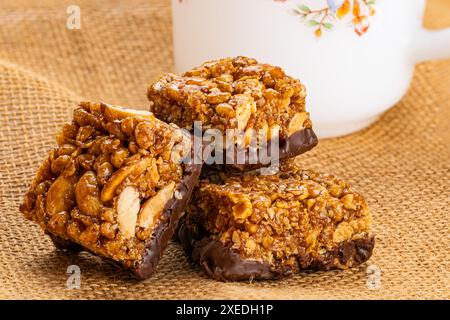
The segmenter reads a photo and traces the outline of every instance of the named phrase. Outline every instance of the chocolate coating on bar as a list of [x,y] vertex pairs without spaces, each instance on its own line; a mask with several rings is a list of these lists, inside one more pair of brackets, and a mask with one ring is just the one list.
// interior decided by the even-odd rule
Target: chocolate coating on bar
[[[194,262],[198,263],[207,274],[213,279],[221,281],[238,281],[279,279],[293,275],[296,272],[289,266],[275,268],[266,263],[255,261],[242,259],[238,253],[230,248],[225,246],[220,242],[205,235],[199,234],[197,226],[188,225],[183,222],[179,229],[178,236],[186,252]],[[327,271],[337,268],[334,262],[336,259],[343,265],[357,265],[366,261],[371,257],[375,242],[375,238],[372,236],[364,238],[348,241],[342,243],[332,251],[325,256],[318,259],[313,259],[310,255],[303,253],[298,256],[298,264],[302,270]]]
[[83,251],[83,247],[76,243],[72,241],[61,238],[61,237],[54,234],[48,233],[48,234],[56,248],[73,253],[77,253]]
[[[313,149],[318,143],[318,139],[312,128],[305,128],[284,139],[279,141],[279,148],[278,159],[273,159],[271,162],[276,164],[284,160],[289,159]],[[243,164],[237,164],[235,160],[230,164],[213,164],[209,166],[222,171],[248,171],[271,165],[271,163],[261,163],[259,160],[259,156],[257,163],[250,163],[248,151],[245,154],[245,159]],[[271,151],[270,144],[268,144],[266,153],[269,160],[271,156]],[[233,154],[237,155],[237,150],[236,146]]]
[[162,255],[163,251],[166,247],[168,242],[174,235],[178,227],[178,224],[181,218],[184,214],[184,209],[191,196],[193,190],[197,183],[201,170],[201,165],[195,165],[191,164],[186,171],[190,173],[181,182],[178,188],[182,199],[177,199],[173,198],[171,202],[167,203],[162,214],[163,220],[155,229],[153,236],[150,241],[146,244],[146,250],[142,260],[139,264],[133,267],[132,271],[135,276],[140,279],[145,279],[152,275]]
[[274,269],[268,264],[255,261],[243,260],[238,253],[226,247],[217,240],[213,240],[203,234],[198,232],[198,226],[189,225],[182,223],[178,232],[178,237],[184,248],[187,254],[191,257],[193,261],[199,264],[202,268],[211,278],[221,281],[237,281],[254,279],[259,280],[278,279],[284,276],[288,276],[292,274],[292,270],[288,267],[277,270]]

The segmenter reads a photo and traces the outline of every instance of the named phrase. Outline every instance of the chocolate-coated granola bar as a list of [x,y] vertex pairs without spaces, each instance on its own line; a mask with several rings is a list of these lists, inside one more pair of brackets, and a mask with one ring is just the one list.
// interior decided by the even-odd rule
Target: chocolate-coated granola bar
[[147,278],[152,274],[168,241],[173,235],[184,208],[197,181],[201,166],[181,162],[191,151],[191,141],[177,131],[175,126],[159,121],[151,113],[121,108],[104,104],[82,103],[74,112],[73,122],[64,125],[57,137],[58,146],[50,151],[38,171],[20,209],[28,219],[37,222],[52,239],[57,247],[74,251],[86,250],[116,262],[131,270],[138,278]]
[[[199,67],[178,76],[170,73],[162,75],[148,90],[151,111],[162,120],[175,123],[181,127],[192,130],[195,121],[201,122],[203,131],[210,129],[218,129],[226,137],[226,130],[232,130],[235,134],[233,143],[223,143],[223,148],[235,148],[230,158],[223,161],[240,170],[252,169],[265,164],[259,155],[254,159],[246,152],[243,161],[237,157],[237,144],[243,149],[247,148],[255,137],[267,137],[267,141],[273,141],[276,136],[279,142],[279,160],[290,158],[312,149],[319,142],[312,129],[312,124],[305,106],[306,90],[302,83],[298,80],[286,75],[281,68],[259,63],[254,59],[243,57],[237,57],[208,62]],[[258,140],[260,146],[270,150],[270,143],[265,144]]]
[[231,280],[272,279],[290,275],[301,270],[318,270],[345,269],[359,265],[370,258],[374,245],[374,238],[370,233],[371,218],[365,199],[346,183],[330,175],[294,168],[290,168],[275,175],[267,176],[247,175],[243,177],[229,177],[220,182],[202,181],[192,197],[178,235],[187,252],[212,278],[224,281]]

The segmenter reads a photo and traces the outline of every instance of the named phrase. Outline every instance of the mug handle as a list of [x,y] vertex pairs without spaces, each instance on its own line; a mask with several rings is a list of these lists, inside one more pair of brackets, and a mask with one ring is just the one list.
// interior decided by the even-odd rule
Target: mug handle
[[428,30],[422,27],[418,34],[416,35],[413,53],[413,58],[414,62],[419,62],[429,60],[450,58],[450,28],[434,31]]

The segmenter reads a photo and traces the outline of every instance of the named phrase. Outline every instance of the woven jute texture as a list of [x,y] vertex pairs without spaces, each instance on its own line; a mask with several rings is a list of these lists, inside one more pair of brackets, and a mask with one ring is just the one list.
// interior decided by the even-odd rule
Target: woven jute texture
[[[0,298],[49,299],[144,299],[199,299],[203,298],[246,299],[305,299],[312,298],[333,299],[397,298],[450,299],[450,125],[450,61],[427,62],[418,66],[410,90],[401,102],[385,114],[376,124],[361,132],[342,138],[322,141],[314,151],[297,158],[304,167],[333,173],[349,181],[365,195],[372,211],[377,242],[373,257],[365,264],[353,270],[319,273],[303,273],[287,280],[246,283],[222,283],[211,280],[186,258],[179,245],[173,242],[167,250],[154,277],[142,282],[134,280],[125,272],[117,269],[88,254],[69,255],[56,251],[49,240],[36,225],[23,219],[18,208],[24,193],[46,151],[54,144],[54,135],[61,123],[70,119],[72,108],[82,99],[98,100],[146,109],[146,87],[159,72],[172,70],[171,23],[170,6],[168,0],[96,1],[78,0],[82,15],[81,30],[68,30],[65,25],[67,16],[66,9],[73,1],[39,0],[1,1],[0,11]],[[428,5],[425,25],[430,28],[450,27],[450,2],[446,0],[431,0]],[[79,289],[66,289],[68,265],[79,265],[81,272],[81,285]]]

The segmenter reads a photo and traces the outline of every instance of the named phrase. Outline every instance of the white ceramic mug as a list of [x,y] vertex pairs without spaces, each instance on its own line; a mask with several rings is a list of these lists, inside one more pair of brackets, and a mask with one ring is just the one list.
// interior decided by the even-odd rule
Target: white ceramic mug
[[409,87],[415,63],[425,60],[450,57],[450,30],[429,31],[422,28],[422,18],[426,0],[172,0],[175,60],[177,72],[183,72],[207,60],[240,55],[254,57],[261,61],[283,67],[287,73],[300,79],[306,85],[308,93],[307,108],[311,114],[315,131],[321,138],[334,137],[357,131],[374,122],[381,114],[400,100]]

